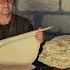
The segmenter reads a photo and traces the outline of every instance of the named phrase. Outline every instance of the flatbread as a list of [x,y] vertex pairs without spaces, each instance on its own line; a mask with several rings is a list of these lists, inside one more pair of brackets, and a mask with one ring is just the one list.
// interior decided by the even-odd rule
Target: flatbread
[[39,58],[39,62],[40,61],[52,67],[56,67],[62,69],[69,68],[70,66],[70,35],[62,35],[64,36],[60,36],[56,37],[53,39],[45,43],[44,47],[43,45],[43,50]]
[[30,70],[35,69],[35,66],[31,64],[27,64],[19,65],[20,64],[12,65],[4,64],[0,64],[0,70]]
[[35,35],[36,31],[31,31],[33,32],[30,32],[16,36],[2,40],[0,42],[0,64],[24,64],[33,63],[37,56],[39,48],[40,48],[40,45],[35,38]]

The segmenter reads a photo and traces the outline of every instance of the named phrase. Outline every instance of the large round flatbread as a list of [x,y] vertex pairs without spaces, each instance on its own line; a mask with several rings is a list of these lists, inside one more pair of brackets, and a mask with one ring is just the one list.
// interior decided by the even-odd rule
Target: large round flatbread
[[31,32],[30,32],[16,36],[2,40],[0,42],[0,64],[24,64],[33,63],[37,56],[40,45],[39,44],[35,38],[35,33],[37,32],[33,31]]
[[56,67],[62,69],[69,68],[70,66],[70,35],[62,35],[64,36],[60,36],[56,37],[53,39],[45,43],[45,45],[43,47],[43,51],[40,56],[39,58],[39,62],[40,61],[52,67]]

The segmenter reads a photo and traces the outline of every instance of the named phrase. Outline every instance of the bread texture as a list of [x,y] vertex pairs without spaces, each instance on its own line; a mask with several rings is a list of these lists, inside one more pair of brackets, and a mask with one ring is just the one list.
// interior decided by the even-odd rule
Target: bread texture
[[48,65],[52,67],[56,67],[62,69],[69,68],[70,66],[70,35],[62,35],[64,36],[59,36],[54,38],[49,41],[47,41],[43,47],[43,50],[41,54],[40,55],[38,60],[41,62],[43,62],[43,63]]

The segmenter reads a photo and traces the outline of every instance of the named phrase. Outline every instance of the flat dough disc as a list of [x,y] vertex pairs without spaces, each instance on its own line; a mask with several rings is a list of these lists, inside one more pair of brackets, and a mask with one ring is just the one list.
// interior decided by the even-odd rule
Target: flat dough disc
[[40,61],[52,67],[56,67],[62,69],[64,69],[70,67],[70,35],[62,35],[64,36],[60,36],[56,37],[53,39],[45,43],[44,47],[43,45],[43,50],[39,58],[39,62]]
[[30,32],[16,36],[2,40],[0,42],[0,64],[24,64],[33,63],[37,56],[40,45],[39,44],[35,38],[35,33],[37,32],[33,31],[31,32]]

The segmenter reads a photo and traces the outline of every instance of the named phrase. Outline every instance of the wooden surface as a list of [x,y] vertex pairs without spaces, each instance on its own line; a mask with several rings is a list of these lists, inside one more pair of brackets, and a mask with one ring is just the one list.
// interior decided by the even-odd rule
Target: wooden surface
[[35,68],[35,66],[31,64],[18,65],[12,65],[4,64],[0,64],[0,70],[30,70]]

